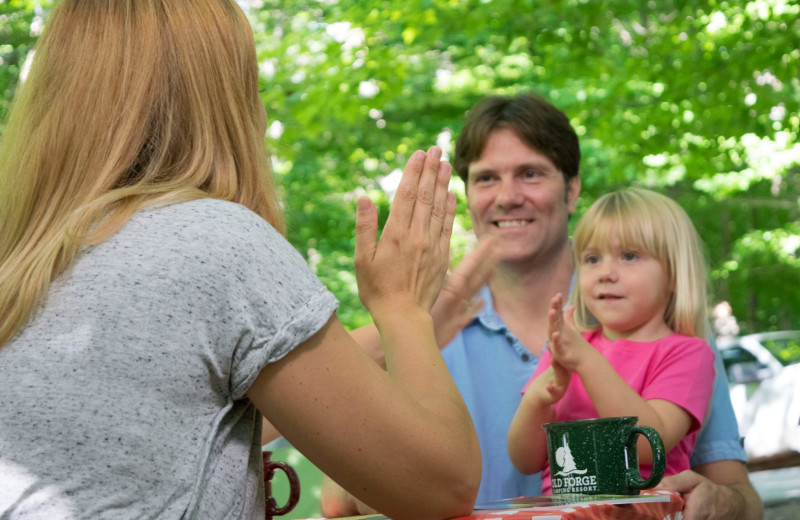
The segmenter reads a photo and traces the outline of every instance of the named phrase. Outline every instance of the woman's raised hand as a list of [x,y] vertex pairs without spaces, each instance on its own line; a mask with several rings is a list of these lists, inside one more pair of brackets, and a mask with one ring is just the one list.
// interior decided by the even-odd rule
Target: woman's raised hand
[[390,312],[400,307],[414,306],[429,312],[442,286],[449,258],[449,246],[456,206],[455,195],[447,191],[452,167],[441,160],[441,150],[434,145],[427,152],[415,151],[406,166],[380,239],[377,240],[378,224],[377,211],[373,203],[366,197],[359,198],[356,226],[355,266],[360,298],[375,319],[384,312]]

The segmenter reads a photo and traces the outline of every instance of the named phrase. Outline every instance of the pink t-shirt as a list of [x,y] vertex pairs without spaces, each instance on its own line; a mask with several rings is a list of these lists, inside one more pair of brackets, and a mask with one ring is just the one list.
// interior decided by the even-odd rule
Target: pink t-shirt
[[[706,415],[712,393],[714,376],[714,354],[706,342],[700,338],[673,334],[652,343],[643,343],[624,340],[611,341],[605,337],[601,330],[582,334],[593,345],[635,391],[646,400],[661,399],[674,403],[688,412],[692,419],[689,432],[667,455],[665,476],[675,474],[690,468],[689,459],[694,448],[698,431]],[[560,401],[555,405],[556,421],[597,418],[598,414],[578,375],[573,373],[568,389]],[[543,354],[537,368],[524,388],[523,393],[531,381],[551,365],[551,356],[547,349]],[[542,494],[551,494],[550,468],[548,463],[542,473]],[[642,464],[641,469],[644,476],[649,475],[651,465]]]

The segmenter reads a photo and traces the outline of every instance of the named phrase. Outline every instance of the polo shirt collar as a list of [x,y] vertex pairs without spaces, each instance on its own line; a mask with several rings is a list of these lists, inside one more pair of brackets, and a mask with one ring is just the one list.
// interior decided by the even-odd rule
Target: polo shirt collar
[[500,317],[496,312],[494,308],[491,292],[488,285],[484,285],[478,292],[478,296],[485,302],[483,308],[478,312],[476,319],[486,328],[498,332],[503,332],[507,331],[507,327]]
[[[481,325],[490,330],[498,332],[504,332],[508,330],[501,318],[496,312],[494,308],[491,292],[488,285],[484,285],[478,292],[477,296],[485,302],[483,307],[478,313],[475,318],[479,321]],[[573,291],[576,280],[576,276],[574,272],[571,278],[569,292]]]

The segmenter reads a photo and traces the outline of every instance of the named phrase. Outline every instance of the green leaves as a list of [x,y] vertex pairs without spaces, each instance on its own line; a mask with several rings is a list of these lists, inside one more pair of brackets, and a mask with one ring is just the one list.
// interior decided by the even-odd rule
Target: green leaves
[[[777,254],[787,239],[799,236],[800,154],[800,5],[786,0],[721,1],[449,0],[409,0],[402,5],[384,0],[264,0],[250,11],[261,67],[262,95],[271,125],[268,138],[289,221],[289,238],[343,303],[340,315],[352,327],[369,319],[358,302],[352,269],[354,200],[367,193],[379,204],[384,219],[390,201],[379,185],[415,150],[440,142],[447,152],[462,125],[465,112],[483,96],[535,90],[568,114],[582,141],[582,212],[600,193],[634,184],[660,189],[679,200],[693,218],[708,247],[715,301],[730,300],[745,332],[800,327],[800,304],[791,292],[800,267]],[[36,36],[29,31],[35,17],[34,2],[0,1],[0,118],[2,122],[22,63]],[[466,229],[454,239],[454,262],[471,242],[465,201],[460,197],[459,223]]]

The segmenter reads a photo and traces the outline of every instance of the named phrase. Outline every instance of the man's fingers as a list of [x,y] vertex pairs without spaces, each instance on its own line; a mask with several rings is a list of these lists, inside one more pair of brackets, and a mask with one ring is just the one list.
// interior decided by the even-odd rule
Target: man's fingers
[[497,259],[492,253],[495,243],[495,238],[486,235],[479,240],[475,249],[465,256],[448,279],[447,284],[453,292],[463,299],[471,299],[483,285],[487,283],[497,264]]
[[345,490],[329,477],[326,474],[323,479],[320,500],[320,506],[322,514],[327,518],[334,518],[354,515],[359,513],[355,499]]
[[466,264],[466,277],[471,289],[476,292],[479,288],[486,284],[497,266],[498,260],[495,254],[496,239],[490,235],[486,235],[479,240],[475,249],[472,253],[465,258]]
[[693,490],[696,486],[702,482],[703,477],[695,472],[686,470],[680,473],[663,478],[657,487],[680,493],[685,493]]

